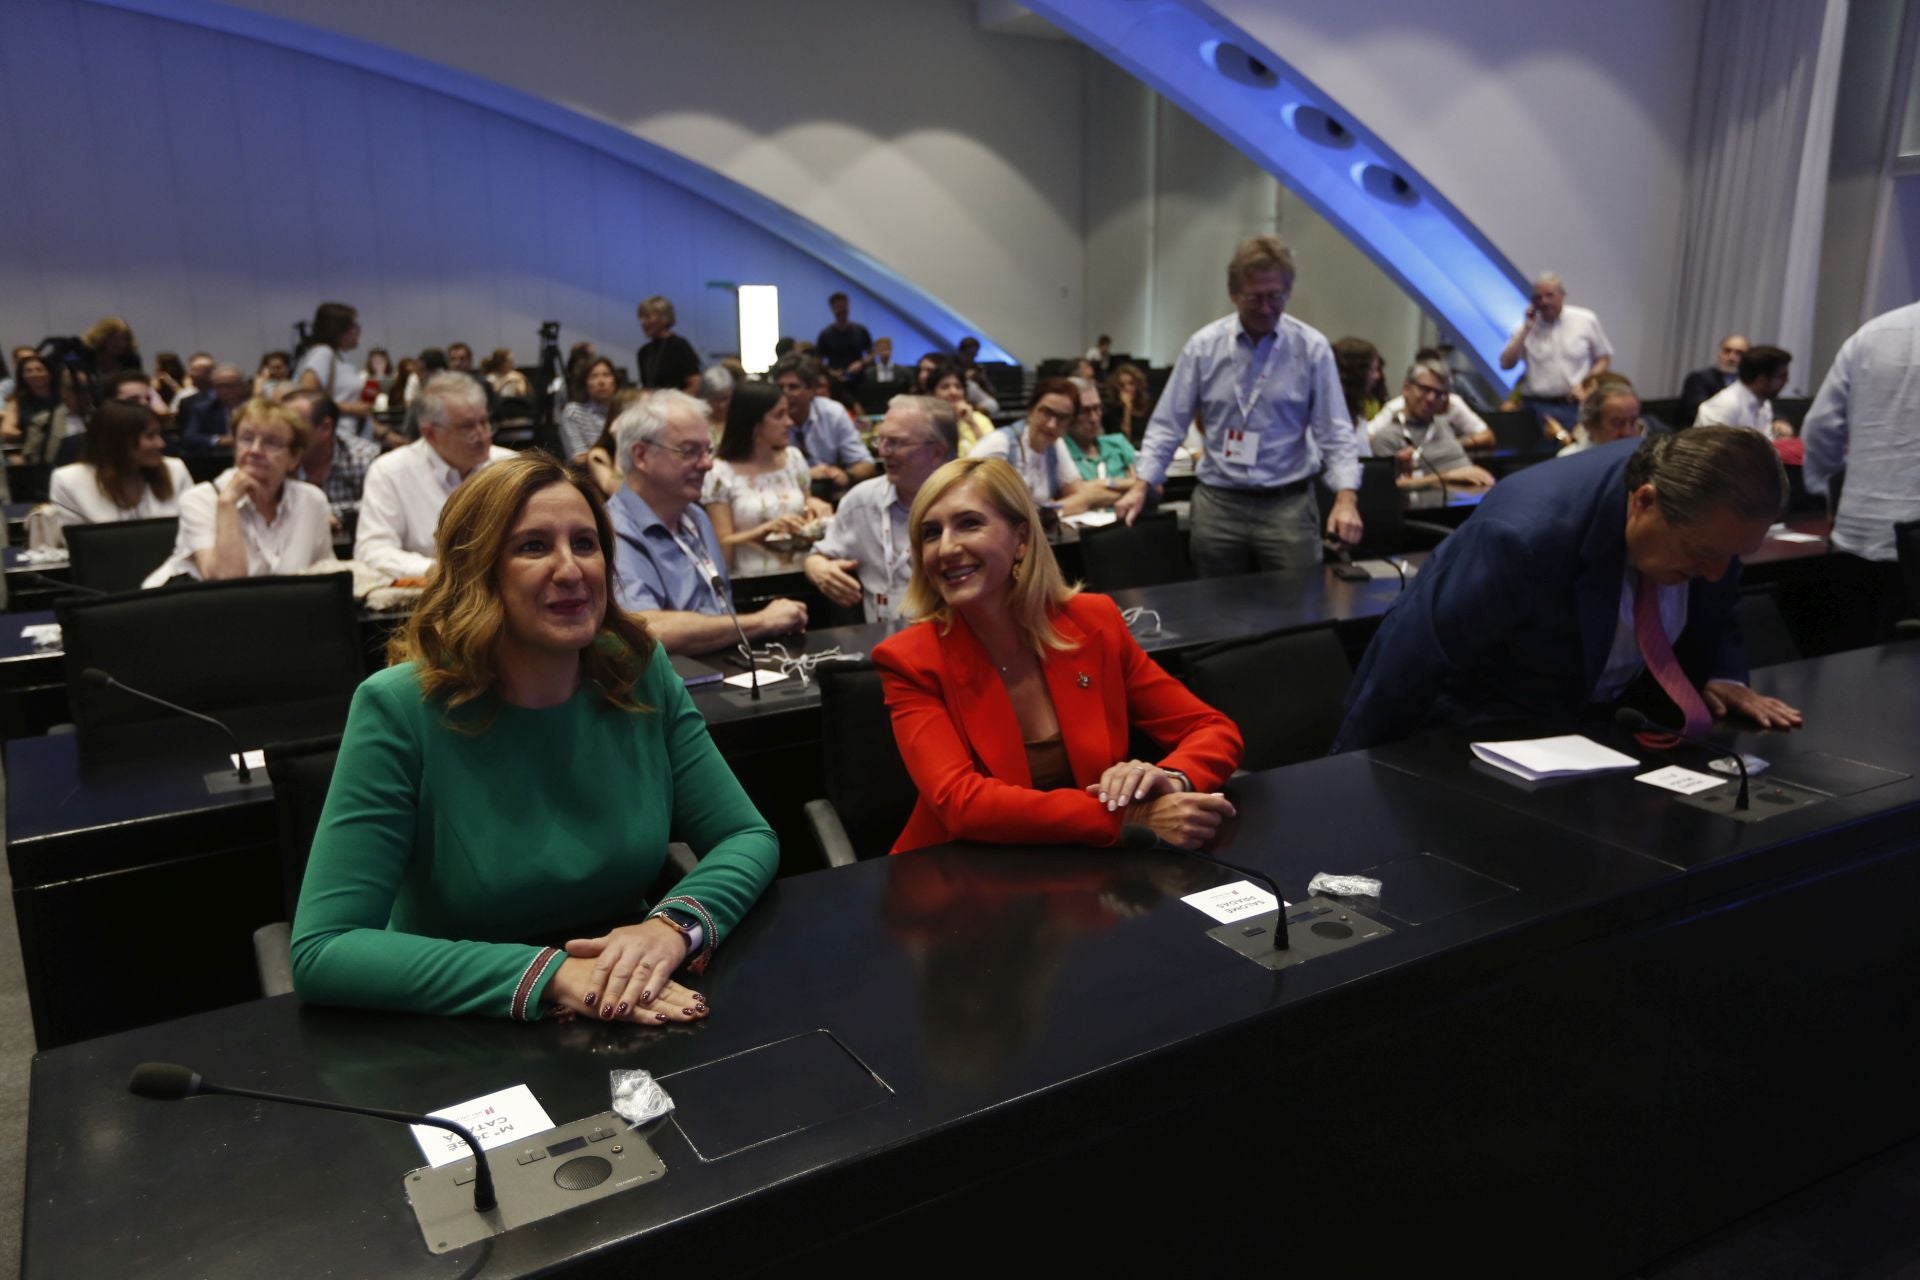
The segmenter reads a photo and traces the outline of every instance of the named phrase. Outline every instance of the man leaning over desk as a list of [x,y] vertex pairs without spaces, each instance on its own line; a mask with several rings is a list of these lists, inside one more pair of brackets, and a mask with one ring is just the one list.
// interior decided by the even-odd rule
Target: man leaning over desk
[[[616,544],[613,550],[618,604],[640,614],[668,653],[702,654],[727,649],[737,643],[724,556],[712,525],[697,499],[715,459],[705,403],[681,390],[654,390],[614,420],[614,451],[624,482],[608,503]],[[804,603],[781,598],[739,618],[748,639],[756,641],[805,630],[808,618]]]
[[1335,752],[1386,743],[1438,724],[1466,728],[1509,717],[1564,724],[1607,711],[1645,670],[1677,708],[1652,712],[1655,720],[1684,720],[1686,733],[1703,734],[1717,716],[1738,713],[1766,728],[1794,728],[1802,722],[1798,710],[1752,690],[1736,615],[1741,557],[1756,551],[1785,502],[1788,482],[1769,439],[1743,428],[1699,427],[1682,433],[1617,442],[1511,476],[1490,492],[1474,515],[1442,544],[1383,621],[1356,674]]

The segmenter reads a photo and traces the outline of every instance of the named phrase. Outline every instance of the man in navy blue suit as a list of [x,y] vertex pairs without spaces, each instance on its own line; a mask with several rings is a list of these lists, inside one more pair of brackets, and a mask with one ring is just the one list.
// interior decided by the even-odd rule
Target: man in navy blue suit
[[[1644,670],[1673,664],[1713,717],[1736,712],[1768,728],[1798,727],[1800,712],[1746,687],[1747,667],[1736,616],[1740,556],[1756,551],[1788,495],[1784,472],[1768,438],[1741,428],[1701,427],[1671,435],[1617,442],[1528,469],[1501,482],[1458,531],[1444,541],[1385,619],[1360,664],[1334,751],[1383,744],[1435,725],[1470,727],[1504,719],[1570,723],[1615,703]],[[1664,657],[1643,652],[1642,627],[1657,626],[1666,637]]]

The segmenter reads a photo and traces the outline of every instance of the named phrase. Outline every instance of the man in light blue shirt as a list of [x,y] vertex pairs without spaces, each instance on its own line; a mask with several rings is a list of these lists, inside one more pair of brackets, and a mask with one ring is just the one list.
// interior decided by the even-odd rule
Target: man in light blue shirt
[[1188,339],[1143,437],[1135,472],[1146,484],[1121,497],[1115,511],[1131,525],[1144,505],[1147,486],[1160,490],[1173,455],[1196,417],[1206,443],[1191,510],[1192,558],[1201,577],[1276,570],[1304,575],[1322,564],[1321,521],[1312,481],[1321,474],[1336,497],[1324,528],[1350,545],[1364,535],[1356,501],[1360,475],[1358,440],[1347,413],[1330,344],[1321,333],[1283,313],[1295,275],[1291,252],[1279,237],[1268,235],[1242,241],[1228,267],[1228,287],[1237,312],[1206,326]]
[[[616,458],[625,482],[609,503],[616,544],[613,550],[616,598],[621,607],[640,614],[668,652],[697,654],[723,650],[737,643],[724,556],[716,532],[697,499],[714,459],[705,403],[679,390],[655,391],[621,414],[614,424]],[[758,640],[804,630],[808,617],[804,604],[783,598],[739,619],[749,639]]]
[[844,406],[817,393],[823,373],[820,363],[810,356],[788,356],[775,363],[771,378],[784,396],[793,425],[792,440],[807,458],[815,485],[825,481],[834,497],[854,483],[876,476],[879,469]]

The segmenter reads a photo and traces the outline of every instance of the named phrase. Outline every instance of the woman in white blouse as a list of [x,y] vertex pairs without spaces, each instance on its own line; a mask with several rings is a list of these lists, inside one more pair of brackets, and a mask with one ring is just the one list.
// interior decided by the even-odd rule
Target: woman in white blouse
[[289,478],[304,456],[310,437],[306,421],[291,408],[261,398],[244,404],[231,421],[236,465],[210,482],[194,486],[180,498],[178,535],[172,557],[143,582],[146,587],[159,586],[178,576],[214,580],[299,572],[333,555],[328,498],[319,487]]
[[104,523],[177,515],[179,496],[193,483],[184,462],[164,455],[165,435],[158,418],[148,405],[110,399],[95,409],[87,424],[82,461],[56,468],[50,476],[49,497],[61,525]]
[[340,411],[336,429],[364,435],[362,420],[373,412],[373,404],[365,393],[364,374],[348,360],[347,354],[357,348],[361,332],[356,309],[343,303],[327,302],[317,306],[310,330],[312,344],[302,356],[294,372],[295,382],[302,388],[323,391],[335,401]]
[[742,574],[770,573],[785,566],[781,558],[763,545],[771,537],[796,535],[813,519],[831,515],[831,506],[810,495],[810,468],[801,450],[790,447],[791,419],[779,388],[764,382],[746,382],[735,388],[712,471],[708,474],[702,500],[732,567]]

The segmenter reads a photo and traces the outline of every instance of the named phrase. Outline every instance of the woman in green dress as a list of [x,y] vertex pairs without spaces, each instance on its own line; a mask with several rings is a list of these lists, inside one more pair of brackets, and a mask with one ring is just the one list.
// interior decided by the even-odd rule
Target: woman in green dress
[[[537,1018],[548,1012],[657,1024],[706,1016],[705,999],[672,979],[683,968],[703,973],[716,948],[775,875],[778,842],[718,753],[681,681],[640,619],[611,604],[611,524],[593,484],[545,454],[527,453],[488,465],[452,493],[439,521],[437,563],[416,613],[389,649],[393,663],[357,690],[300,895],[291,944],[295,988],[307,1001],[419,1012]],[[705,855],[668,896],[649,906],[646,895],[662,869],[670,831]]]

